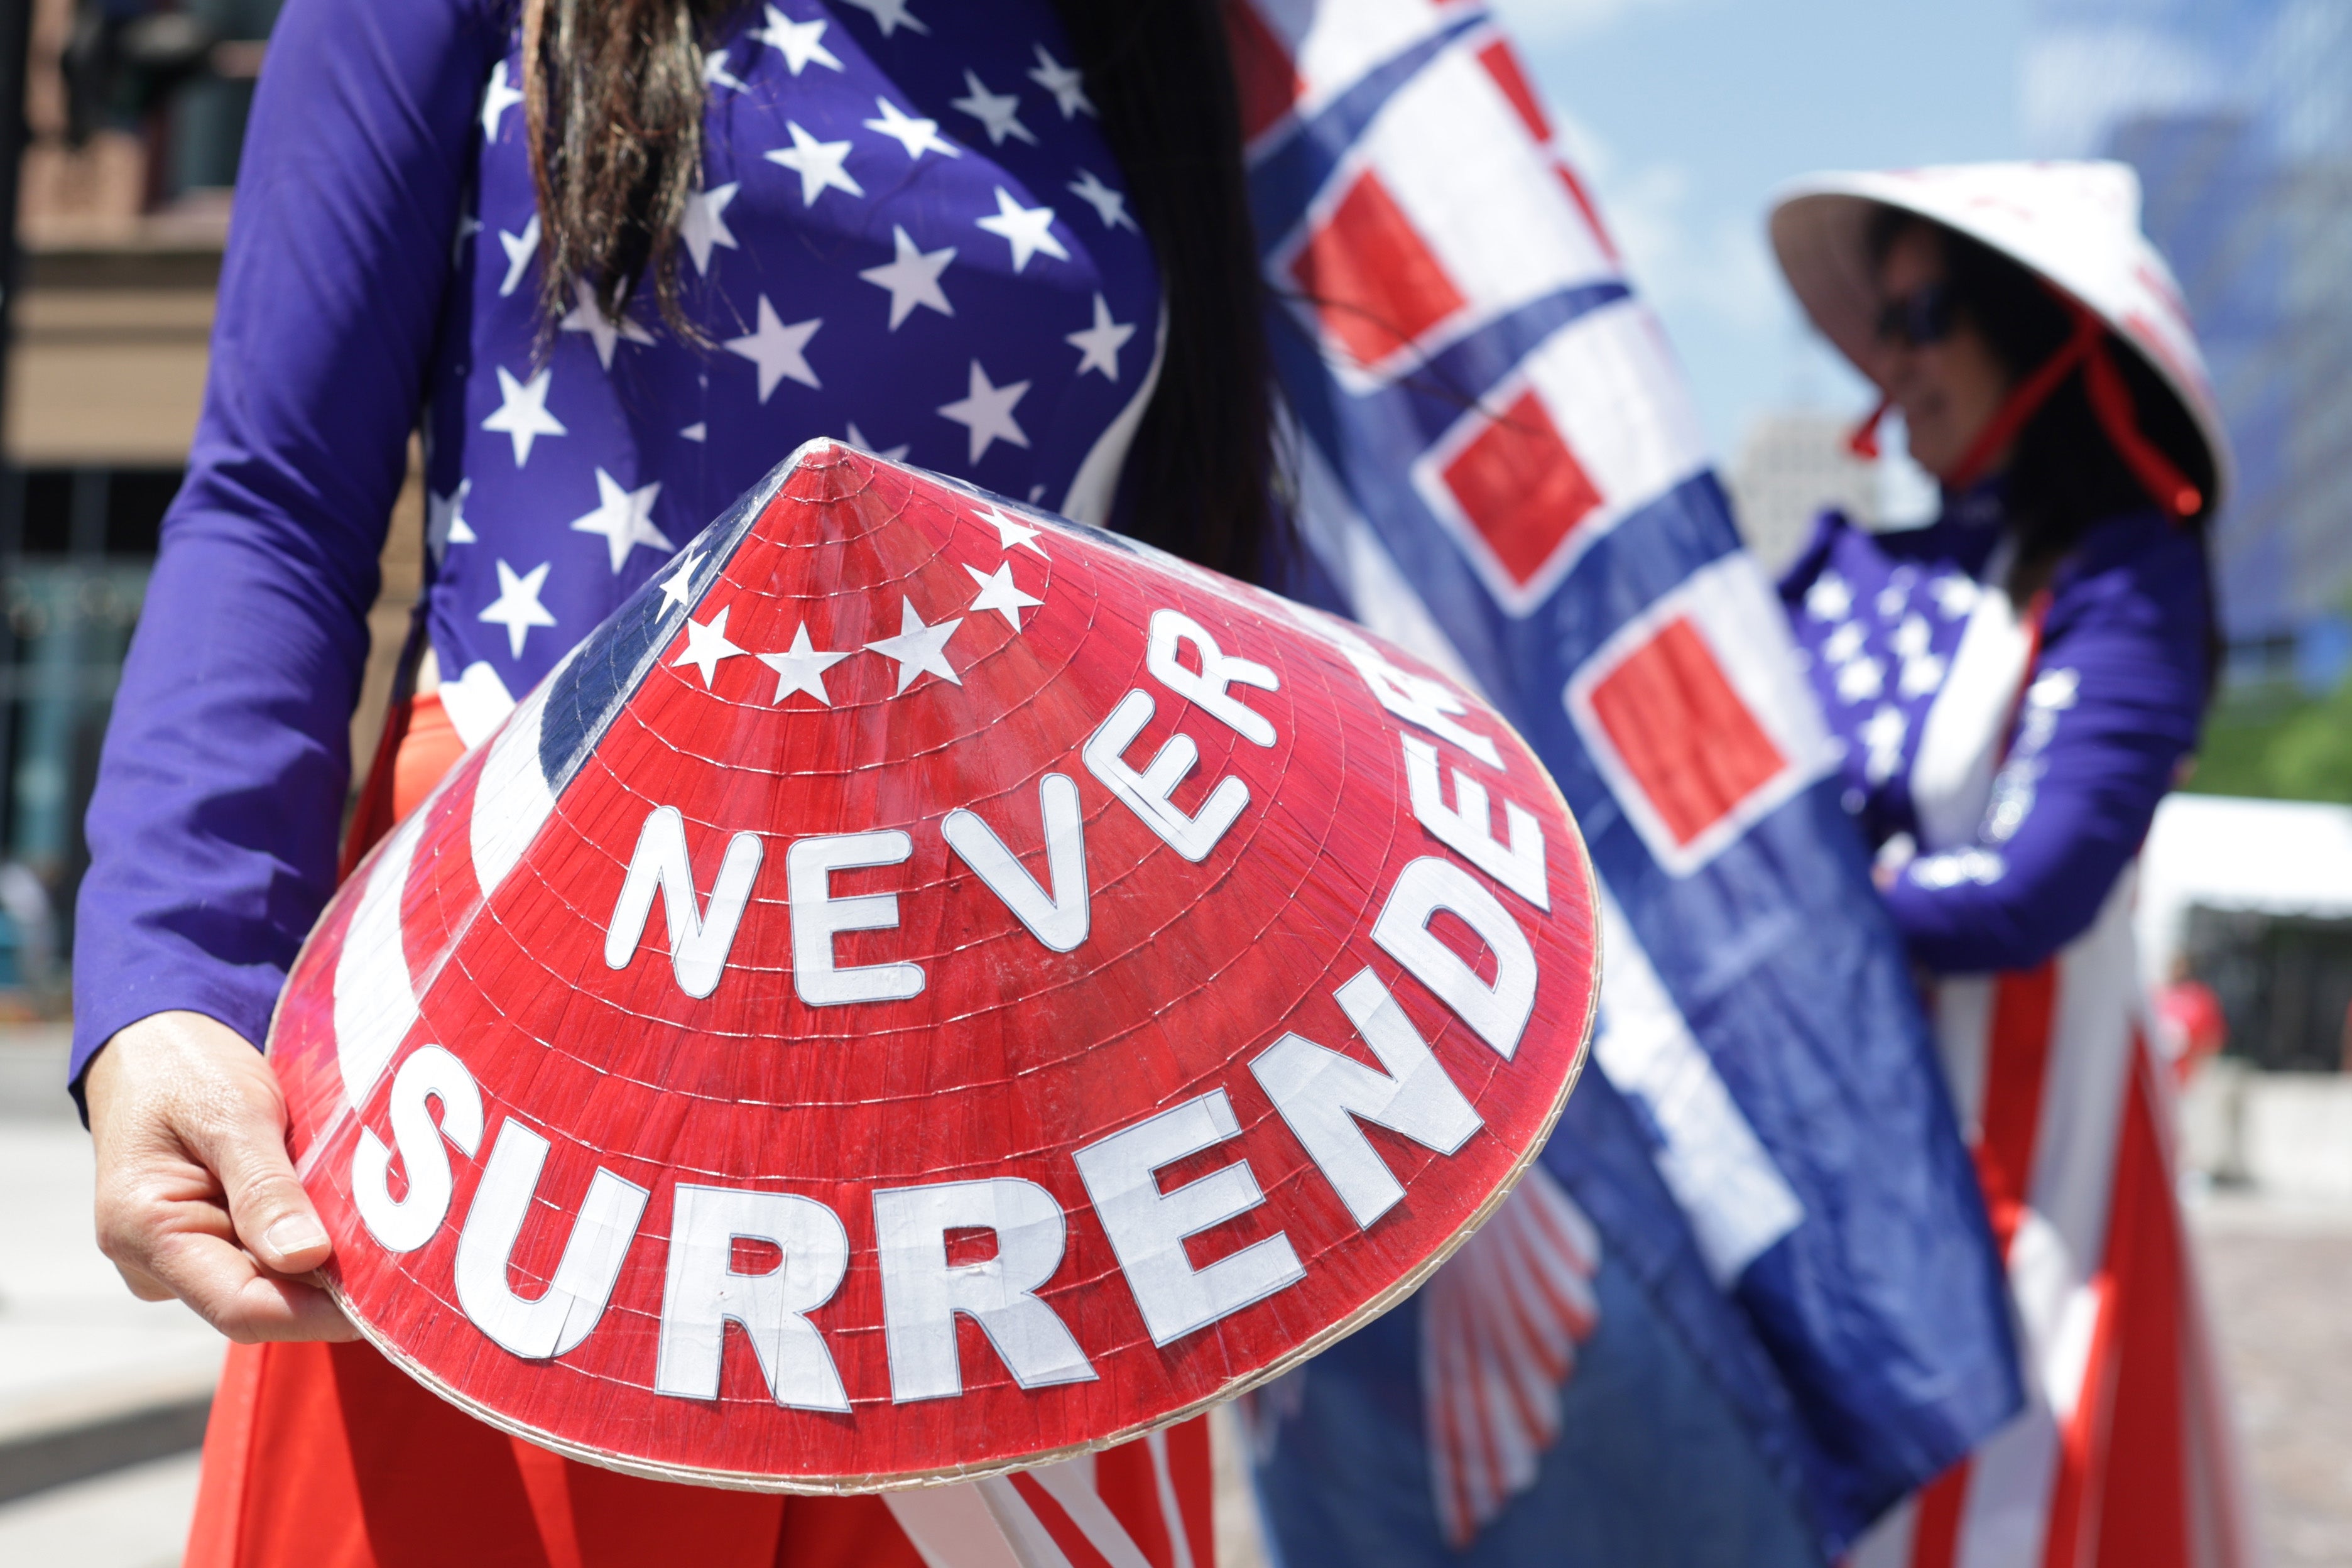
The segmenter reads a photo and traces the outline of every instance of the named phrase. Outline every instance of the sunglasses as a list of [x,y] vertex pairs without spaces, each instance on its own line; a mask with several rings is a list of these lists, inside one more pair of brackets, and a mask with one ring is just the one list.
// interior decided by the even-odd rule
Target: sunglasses
[[1916,348],[1942,342],[1950,336],[1957,323],[1957,312],[1949,289],[1939,282],[1923,286],[1906,295],[1884,302],[1875,321],[1875,335],[1881,342],[1899,342]]

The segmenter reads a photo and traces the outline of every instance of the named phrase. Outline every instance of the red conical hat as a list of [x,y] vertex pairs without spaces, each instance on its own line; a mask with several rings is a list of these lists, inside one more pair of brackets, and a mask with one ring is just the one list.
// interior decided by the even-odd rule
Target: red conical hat
[[362,1331],[425,1384],[493,1423],[579,1458],[660,1478],[784,1490],[863,1489],[1008,1468],[1134,1436],[1269,1376],[1399,1300],[1494,1207],[1543,1143],[1582,1063],[1597,984],[1591,874],[1575,825],[1535,757],[1498,717],[1412,660],[1345,625],[1130,544],[823,441],[803,448],[601,628],[365,862],[332,903],[297,963],[270,1036],[300,1171],[336,1241],[328,1279]]

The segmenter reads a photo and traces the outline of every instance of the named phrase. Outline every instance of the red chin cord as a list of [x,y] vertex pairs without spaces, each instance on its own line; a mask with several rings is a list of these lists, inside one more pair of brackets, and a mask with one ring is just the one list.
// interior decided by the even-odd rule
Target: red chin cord
[[[2075,325],[2067,342],[2010,394],[1950,474],[1943,477],[1944,485],[1957,491],[1974,482],[2078,365],[2083,368],[2088,399],[2100,426],[2145,491],[2177,521],[2192,517],[2204,505],[2201,492],[2138,430],[2128,390],[2106,347],[2106,329],[2091,312],[2074,300],[2061,297]],[[1881,453],[1876,431],[1894,402],[1886,396],[1848,437],[1847,448],[1857,458],[1873,460]]]

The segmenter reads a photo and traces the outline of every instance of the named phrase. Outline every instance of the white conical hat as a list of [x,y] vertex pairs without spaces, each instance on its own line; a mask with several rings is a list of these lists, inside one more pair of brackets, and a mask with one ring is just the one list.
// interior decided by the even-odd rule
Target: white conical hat
[[1853,363],[1863,363],[1874,331],[1879,299],[1866,239],[1872,207],[1882,206],[1910,212],[1959,232],[2013,259],[2073,297],[2134,348],[2187,408],[2212,458],[2216,505],[2229,488],[2231,455],[2202,356],[2171,270],[2140,229],[2141,192],[2131,168],[2116,162],[2037,162],[1950,165],[1879,172],[1831,172],[1806,176],[1780,189],[1770,205],[1769,232],[1780,267],[1815,326]]

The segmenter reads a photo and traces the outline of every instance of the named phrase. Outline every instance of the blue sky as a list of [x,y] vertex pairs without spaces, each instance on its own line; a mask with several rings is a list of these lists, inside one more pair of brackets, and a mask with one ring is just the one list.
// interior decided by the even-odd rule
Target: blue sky
[[1805,405],[1858,411],[1867,404],[1861,384],[1806,331],[1770,260],[1761,228],[1767,196],[1780,181],[1809,171],[2020,156],[2015,92],[2029,0],[1492,0],[1550,106],[1573,138],[1641,288],[1656,306],[1682,358],[1717,454],[1728,458],[1749,418],[1765,409]]

